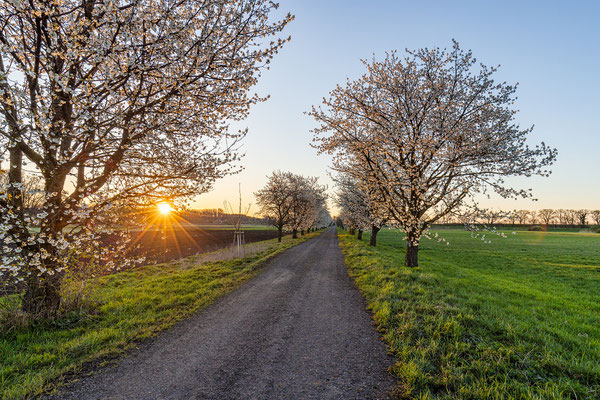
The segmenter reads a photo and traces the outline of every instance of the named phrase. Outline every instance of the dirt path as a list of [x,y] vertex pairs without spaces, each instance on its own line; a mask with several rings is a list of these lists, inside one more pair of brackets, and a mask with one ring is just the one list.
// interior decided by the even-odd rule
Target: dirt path
[[394,380],[385,370],[392,362],[373,327],[362,298],[347,274],[334,229],[330,229],[319,236],[287,251],[273,260],[261,274],[231,294],[154,340],[142,345],[119,363],[78,381],[53,398],[70,399],[363,399],[382,398],[394,386]]

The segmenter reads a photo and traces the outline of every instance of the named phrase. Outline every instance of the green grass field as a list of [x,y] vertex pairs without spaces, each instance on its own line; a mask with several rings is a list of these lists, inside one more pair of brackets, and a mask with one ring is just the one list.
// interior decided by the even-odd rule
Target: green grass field
[[[16,329],[7,324],[0,324],[0,400],[18,399],[37,395],[50,389],[59,382],[62,375],[78,371],[86,363],[113,358],[121,354],[137,341],[156,334],[231,291],[258,273],[266,260],[280,252],[319,234],[312,233],[295,240],[286,236],[280,244],[275,239],[250,245],[261,246],[260,251],[242,259],[203,262],[210,254],[189,257],[185,259],[106,276],[90,282],[91,309],[84,312],[72,312],[57,320]],[[13,297],[0,299],[4,302],[13,301]],[[77,283],[68,286],[77,290]]]
[[514,235],[508,230],[506,238],[486,235],[493,243],[488,244],[464,231],[439,230],[450,245],[426,239],[421,241],[420,267],[412,269],[404,267],[404,245],[402,232],[384,230],[378,236],[378,248],[368,247],[368,233],[361,242],[347,234],[340,233],[340,243],[351,273],[366,298],[381,332],[398,361],[392,369],[399,379],[398,396],[406,398],[437,399],[600,399],[600,234],[519,231]]

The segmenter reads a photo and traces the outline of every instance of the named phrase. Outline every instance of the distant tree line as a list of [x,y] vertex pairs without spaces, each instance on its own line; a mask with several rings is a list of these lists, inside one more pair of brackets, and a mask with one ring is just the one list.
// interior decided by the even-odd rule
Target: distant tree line
[[268,224],[268,222],[265,218],[252,216],[241,214],[231,214],[226,212],[221,208],[215,208],[211,209],[197,209],[199,210],[191,209],[185,210],[180,212],[179,215],[184,221],[194,224],[226,224],[230,223],[231,219],[241,217],[241,224]]
[[462,223],[466,220],[476,223],[480,223],[490,225],[499,224],[522,225],[550,225],[575,226],[600,225],[600,210],[576,209],[555,209],[546,208],[538,210],[528,210],[524,209],[507,211],[499,210],[483,209],[468,213],[456,213],[446,216],[437,222],[443,224]]

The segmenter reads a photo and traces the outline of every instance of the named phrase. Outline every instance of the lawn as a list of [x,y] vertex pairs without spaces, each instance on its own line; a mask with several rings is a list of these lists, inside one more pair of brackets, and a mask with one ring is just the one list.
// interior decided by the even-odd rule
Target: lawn
[[443,229],[439,232],[450,244],[423,239],[420,254],[420,267],[412,269],[403,266],[404,250],[403,233],[386,229],[378,235],[378,247],[368,247],[369,234],[360,241],[340,231],[340,242],[350,273],[365,296],[381,333],[398,360],[391,370],[399,377],[398,395],[405,398],[440,399],[530,399],[600,399],[600,234],[587,233],[505,231],[507,238],[487,234],[484,242],[464,231]]
[[[5,400],[29,397],[52,389],[65,374],[76,373],[85,365],[89,366],[115,358],[133,346],[135,342],[154,335],[211,303],[216,299],[231,291],[258,273],[265,261],[280,252],[319,234],[312,233],[295,240],[285,236],[282,243],[277,243],[276,239],[251,245],[249,256],[242,259],[226,259],[206,262],[206,254],[102,277],[90,282],[91,309],[85,312],[72,312],[57,320],[17,329],[0,325],[0,398]],[[221,250],[214,258],[224,258]],[[81,282],[68,286],[76,288]],[[5,303],[12,298],[0,299]]]

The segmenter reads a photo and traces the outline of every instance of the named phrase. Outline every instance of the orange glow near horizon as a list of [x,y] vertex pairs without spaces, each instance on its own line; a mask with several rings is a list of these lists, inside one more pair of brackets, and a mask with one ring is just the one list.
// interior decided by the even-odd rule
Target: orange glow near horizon
[[[180,239],[184,237],[188,239],[190,244],[197,248],[201,248],[200,244],[195,240],[193,234],[187,230],[203,230],[202,228],[193,226],[193,224],[181,216],[168,200],[163,200],[154,204],[155,209],[145,209],[144,213],[147,218],[145,222],[145,226],[140,230],[136,231],[131,241],[127,244],[128,248],[133,248],[143,240],[148,241],[155,246],[164,246],[168,243],[171,248],[170,253],[179,255],[179,257],[183,257],[183,253],[180,241]],[[166,253],[166,247],[163,249]]]
[[174,210],[170,204],[166,202],[161,202],[157,204],[158,211],[163,215],[165,215],[165,216],[169,214]]

